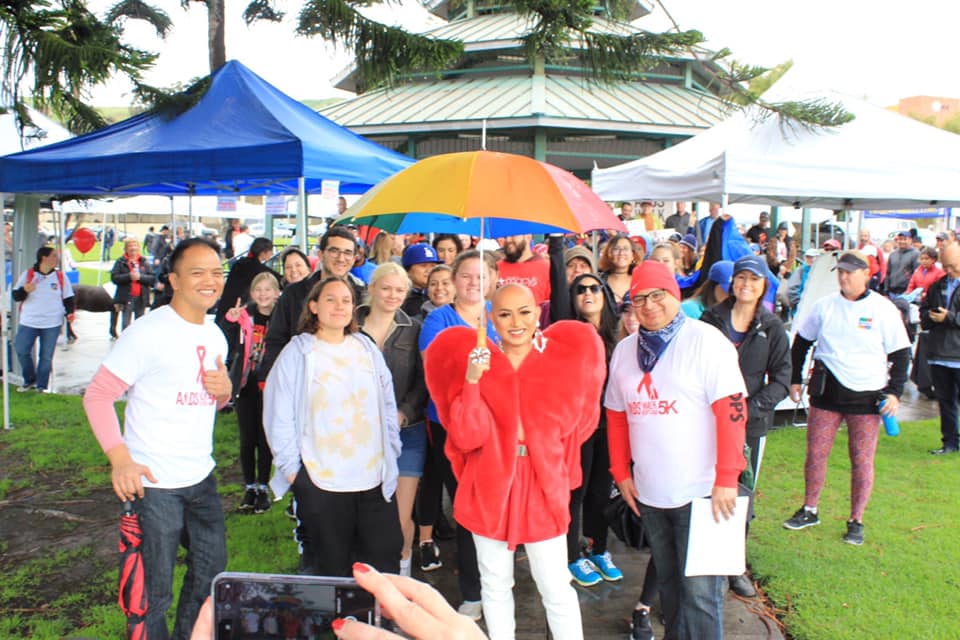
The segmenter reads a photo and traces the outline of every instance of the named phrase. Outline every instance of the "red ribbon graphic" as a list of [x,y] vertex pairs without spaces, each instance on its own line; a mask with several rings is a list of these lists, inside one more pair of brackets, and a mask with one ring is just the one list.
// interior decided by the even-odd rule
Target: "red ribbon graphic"
[[652,377],[649,372],[645,372],[641,381],[637,388],[637,393],[639,394],[644,392],[645,389],[648,399],[653,400],[658,399],[658,393],[656,389],[653,385]]
[[199,369],[197,378],[197,382],[202,382],[204,371],[204,359],[206,352],[206,348],[201,345],[196,347],[197,356],[199,361]]

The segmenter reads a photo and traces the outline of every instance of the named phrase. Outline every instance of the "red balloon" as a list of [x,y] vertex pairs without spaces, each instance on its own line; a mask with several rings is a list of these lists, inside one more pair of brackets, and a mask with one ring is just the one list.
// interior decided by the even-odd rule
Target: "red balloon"
[[75,230],[71,238],[77,250],[84,254],[90,251],[94,246],[96,242],[96,236],[91,230],[85,227],[82,227]]

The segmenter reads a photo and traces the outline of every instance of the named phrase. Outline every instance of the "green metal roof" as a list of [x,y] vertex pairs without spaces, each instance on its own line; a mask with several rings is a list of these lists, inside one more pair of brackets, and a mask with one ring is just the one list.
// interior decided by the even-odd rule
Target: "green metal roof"
[[[428,11],[446,20],[450,19],[451,2],[448,0],[432,0],[434,1],[424,3]],[[631,5],[628,20],[631,21],[650,14],[653,10],[653,4],[648,0],[637,0]],[[479,8],[481,12],[486,8],[482,6]]]
[[[453,21],[423,33],[423,35],[438,39],[449,39],[463,42],[466,52],[490,49],[492,45],[515,44],[534,27],[534,20],[512,13],[500,13]],[[619,23],[597,17],[593,19],[593,23],[589,31],[593,33],[627,36],[642,31],[626,23]]]
[[321,114],[362,135],[404,134],[477,129],[483,119],[492,130],[535,126],[558,129],[629,134],[692,135],[715,124],[724,117],[720,101],[712,95],[677,84],[648,82],[623,82],[611,85],[593,83],[581,77],[548,75],[540,79],[527,76],[493,76],[457,78],[407,84],[371,92],[320,110]]

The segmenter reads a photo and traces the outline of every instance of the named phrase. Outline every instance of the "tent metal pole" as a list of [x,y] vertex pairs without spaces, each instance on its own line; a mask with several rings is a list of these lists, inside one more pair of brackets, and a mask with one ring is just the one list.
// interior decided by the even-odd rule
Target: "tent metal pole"
[[[2,376],[3,422],[4,431],[12,429],[10,422],[9,409],[8,364],[9,344],[9,325],[8,312],[9,308],[8,295],[8,289],[6,283],[7,272],[6,263],[7,258],[6,251],[6,231],[4,227],[4,237],[0,242],[0,321],[0,342],[3,346],[3,352],[0,358],[0,372]],[[0,210],[5,199],[5,194],[0,193]]]
[[309,255],[310,251],[307,218],[307,207],[305,185],[305,177],[298,177],[298,184],[297,221],[297,238],[300,245],[305,254]]
[[[99,253],[100,262],[107,261],[104,259],[110,257],[104,255],[104,245],[109,217],[105,207],[102,227],[101,228],[101,233]],[[97,287],[101,286],[102,265],[98,263],[97,272]]]

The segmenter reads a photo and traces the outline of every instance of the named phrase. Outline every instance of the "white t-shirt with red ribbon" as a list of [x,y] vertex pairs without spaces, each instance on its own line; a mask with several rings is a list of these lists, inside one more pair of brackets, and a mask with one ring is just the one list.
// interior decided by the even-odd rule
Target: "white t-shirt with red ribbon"
[[717,458],[717,430],[712,405],[716,400],[739,393],[746,394],[736,350],[730,341],[711,325],[687,319],[661,356],[651,373],[643,373],[637,361],[637,335],[633,334],[620,342],[612,355],[604,404],[606,408],[627,414],[634,482],[642,503],[659,508],[677,508],[696,498],[710,496],[715,481]]
[[125,409],[123,439],[135,462],[147,465],[158,480],[156,485],[143,478],[144,487],[179,488],[195,485],[207,477],[215,465],[212,455],[214,424],[218,401],[204,390],[202,383],[202,371],[215,369],[217,356],[226,359],[227,343],[223,333],[212,320],[200,325],[186,321],[171,306],[163,306],[139,319],[124,331],[102,365],[130,386]]

